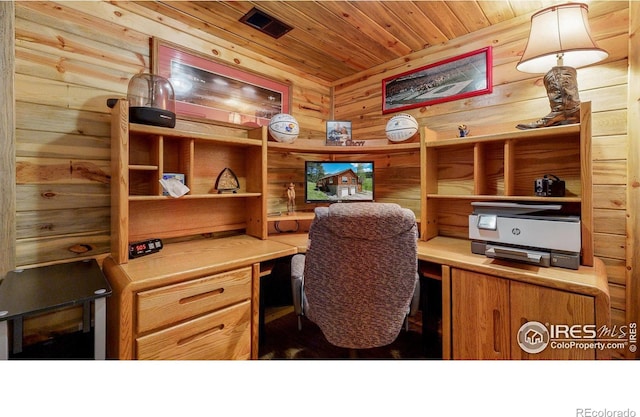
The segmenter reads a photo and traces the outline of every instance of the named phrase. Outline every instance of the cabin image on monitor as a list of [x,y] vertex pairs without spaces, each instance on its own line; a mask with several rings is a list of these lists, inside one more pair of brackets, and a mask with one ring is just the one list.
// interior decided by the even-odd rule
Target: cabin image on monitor
[[330,202],[341,201],[373,201],[373,162],[308,162],[306,168],[306,201],[311,202],[326,201]]
[[362,192],[362,184],[355,172],[351,169],[348,169],[335,174],[331,174],[319,179],[316,184],[316,188],[321,191],[337,196],[339,198],[345,198],[354,195],[358,192]]

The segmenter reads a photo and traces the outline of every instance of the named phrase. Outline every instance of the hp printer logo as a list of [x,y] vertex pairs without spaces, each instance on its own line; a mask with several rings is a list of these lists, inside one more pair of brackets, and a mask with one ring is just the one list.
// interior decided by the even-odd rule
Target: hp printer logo
[[511,230],[511,231],[513,235],[517,236],[521,234],[521,230],[518,228],[516,227]]

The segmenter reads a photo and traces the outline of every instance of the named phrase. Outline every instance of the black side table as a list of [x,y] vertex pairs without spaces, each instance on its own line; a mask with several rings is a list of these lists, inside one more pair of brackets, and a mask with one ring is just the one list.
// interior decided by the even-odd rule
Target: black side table
[[83,332],[89,332],[91,328],[91,302],[94,302],[95,317],[94,330],[94,359],[106,359],[106,298],[112,291],[96,260],[87,260],[9,272],[0,283],[0,359],[9,359],[9,340],[7,321],[13,320],[13,354],[22,353],[23,325],[23,317],[34,315],[74,305],[83,305]]

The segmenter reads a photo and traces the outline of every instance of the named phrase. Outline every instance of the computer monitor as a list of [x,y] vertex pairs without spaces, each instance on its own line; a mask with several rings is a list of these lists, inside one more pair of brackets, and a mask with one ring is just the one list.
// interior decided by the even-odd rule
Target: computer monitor
[[374,161],[305,161],[305,203],[314,203],[353,202],[357,201],[361,202],[374,201]]

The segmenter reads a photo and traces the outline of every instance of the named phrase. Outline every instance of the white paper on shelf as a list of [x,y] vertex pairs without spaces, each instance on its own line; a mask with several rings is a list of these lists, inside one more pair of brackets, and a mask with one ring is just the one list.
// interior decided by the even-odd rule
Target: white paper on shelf
[[170,178],[168,179],[161,179],[159,180],[165,191],[172,197],[177,198],[181,197],[186,194],[191,190],[176,178]]

